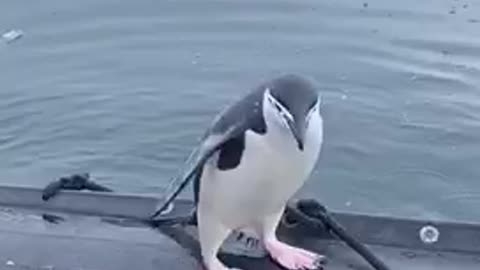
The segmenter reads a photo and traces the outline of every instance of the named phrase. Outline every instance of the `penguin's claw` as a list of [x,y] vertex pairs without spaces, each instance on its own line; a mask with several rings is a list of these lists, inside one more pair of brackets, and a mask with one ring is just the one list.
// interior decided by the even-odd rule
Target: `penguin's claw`
[[309,270],[318,269],[323,269],[326,260],[324,256],[302,249],[291,246],[277,240],[266,243],[266,247],[271,257],[278,263],[282,266],[290,270],[309,269]]

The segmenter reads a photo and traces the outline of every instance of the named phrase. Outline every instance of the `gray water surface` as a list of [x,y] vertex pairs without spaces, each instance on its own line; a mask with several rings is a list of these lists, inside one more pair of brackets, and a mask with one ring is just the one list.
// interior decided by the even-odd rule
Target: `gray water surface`
[[[53,0],[47,1],[5,0],[0,3],[0,33],[14,28],[24,31],[24,37],[11,43],[0,42],[0,184],[42,186],[61,176],[79,172],[89,172],[98,181],[122,192],[160,193],[177,172],[206,127],[218,111],[263,81],[283,73],[297,73],[316,78],[323,97],[322,113],[325,121],[325,144],[316,171],[298,196],[315,197],[334,209],[411,217],[475,220],[480,221],[480,18],[480,3],[472,0],[376,1],[331,0],[205,1],[182,0],[146,1],[94,0],[79,1]],[[182,197],[192,196],[187,191]]]

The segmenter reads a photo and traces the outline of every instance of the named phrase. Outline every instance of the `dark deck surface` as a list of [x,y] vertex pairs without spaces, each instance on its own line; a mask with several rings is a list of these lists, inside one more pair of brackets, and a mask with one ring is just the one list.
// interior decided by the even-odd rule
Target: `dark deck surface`
[[[96,270],[169,269],[174,270],[202,269],[192,255],[198,252],[194,226],[186,229],[179,227],[161,231],[130,220],[104,216],[108,211],[108,203],[97,205],[103,216],[54,212],[53,205],[60,206],[62,200],[73,202],[75,196],[92,196],[81,205],[79,200],[77,207],[86,208],[91,200],[117,199],[127,203],[128,197],[106,195],[77,194],[73,192],[61,194],[56,202],[51,202],[35,209],[28,208],[24,205],[13,206],[13,201],[7,202],[4,196],[0,200],[0,223],[0,269],[41,269]],[[415,233],[422,222],[396,220],[388,218],[347,215],[339,215],[339,220],[364,242],[372,244],[368,246],[394,270],[434,270],[480,270],[480,255],[478,244],[480,227],[473,225],[449,224],[436,224],[441,233],[440,240],[434,245],[426,246],[420,241]],[[279,232],[282,238],[289,242],[314,250],[327,255],[329,262],[326,269],[336,270],[359,269],[372,269],[366,262],[344,244],[319,233],[305,231],[302,227],[292,229],[283,228]],[[255,259],[222,254],[221,258],[226,260],[227,264],[245,269],[263,269],[267,270],[280,269],[267,258]],[[63,218],[57,223],[47,222],[42,215],[48,213]],[[147,205],[152,199],[135,198],[139,204],[129,207],[140,209],[140,205]],[[38,195],[38,191],[30,190],[31,195]],[[12,197],[15,190],[9,189],[9,193]],[[119,209],[115,215],[123,211]],[[59,207],[64,210],[69,207]],[[143,209],[146,214],[149,209]]]

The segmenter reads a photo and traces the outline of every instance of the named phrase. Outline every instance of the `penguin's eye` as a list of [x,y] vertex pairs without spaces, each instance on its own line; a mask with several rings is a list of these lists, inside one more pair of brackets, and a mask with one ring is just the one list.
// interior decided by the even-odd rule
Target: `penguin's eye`
[[269,95],[267,98],[269,102],[282,117],[283,119],[284,117],[285,121],[293,121],[293,117],[283,105],[271,96]]
[[278,112],[282,112],[282,108],[273,98],[269,97],[268,100],[270,103],[270,104],[274,106]]
[[313,101],[309,106],[308,105],[309,111],[313,111],[315,109],[318,102],[318,100]]
[[319,102],[318,101],[314,103],[313,107],[311,107],[307,115],[307,118],[306,120],[308,123],[311,118],[313,114],[317,112],[319,106]]
[[273,104],[276,109],[281,116],[287,120],[293,120],[293,118],[288,111],[277,102],[273,102]]

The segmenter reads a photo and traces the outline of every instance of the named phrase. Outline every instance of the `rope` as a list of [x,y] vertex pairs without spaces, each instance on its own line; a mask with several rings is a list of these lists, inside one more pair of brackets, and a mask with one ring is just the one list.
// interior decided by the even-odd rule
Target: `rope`
[[369,249],[363,244],[348,233],[334,218],[326,208],[315,200],[310,199],[308,200],[300,200],[293,206],[287,207],[288,214],[291,214],[293,218],[315,229],[324,228],[332,232],[367,261],[375,270],[390,270],[390,268],[382,261]]
[[84,190],[84,189],[92,191],[105,192],[114,192],[109,188],[101,185],[94,182],[89,179],[90,175],[87,173],[83,174],[76,174],[66,177],[61,177],[59,180],[53,181],[46,186],[43,190],[42,195],[42,200],[46,201],[57,195],[60,190]]

